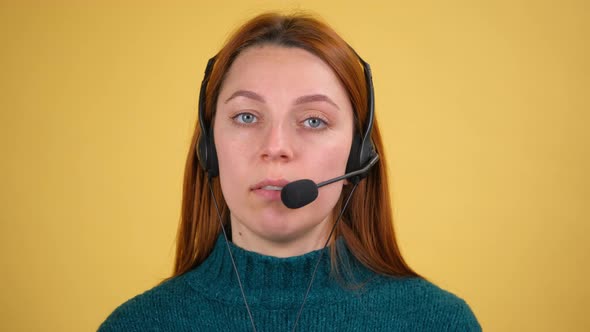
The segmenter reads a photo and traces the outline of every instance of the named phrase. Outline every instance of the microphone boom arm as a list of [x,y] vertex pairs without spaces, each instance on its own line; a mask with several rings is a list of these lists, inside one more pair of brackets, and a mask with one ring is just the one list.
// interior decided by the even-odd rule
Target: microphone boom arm
[[323,182],[321,182],[316,186],[319,188],[326,185],[345,179],[346,179],[365,173],[372,167],[376,164],[379,159],[379,155],[377,154],[376,154],[365,167],[356,171],[349,173],[343,175]]

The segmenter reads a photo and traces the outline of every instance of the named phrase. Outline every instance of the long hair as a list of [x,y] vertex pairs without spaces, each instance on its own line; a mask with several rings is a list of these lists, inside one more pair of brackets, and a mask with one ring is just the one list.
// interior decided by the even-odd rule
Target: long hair
[[[361,132],[368,113],[367,104],[367,89],[362,67],[356,54],[340,36],[326,24],[314,18],[299,14],[286,16],[268,12],[256,17],[247,22],[232,35],[218,54],[206,90],[205,119],[197,119],[212,124],[218,95],[226,74],[235,59],[244,49],[257,45],[274,45],[301,48],[317,56],[330,66],[347,91],[354,111],[355,131]],[[359,183],[344,214],[335,231],[335,236],[343,238],[350,252],[366,267],[380,274],[392,276],[420,276],[404,262],[396,241],[383,147],[378,123],[375,119],[371,135],[376,151],[381,154],[381,159],[371,170],[367,177]],[[183,274],[202,263],[210,254],[221,231],[208,186],[208,177],[199,164],[195,150],[201,132],[197,121],[186,161],[183,187],[182,208],[177,238],[175,266],[172,277]],[[223,198],[218,177],[212,180],[213,193],[218,203],[224,224],[229,224],[229,210]],[[339,250],[336,245],[330,245],[332,268],[338,271],[342,268],[338,266]],[[341,196],[333,211],[339,211],[344,197],[348,196],[352,186],[344,186]]]

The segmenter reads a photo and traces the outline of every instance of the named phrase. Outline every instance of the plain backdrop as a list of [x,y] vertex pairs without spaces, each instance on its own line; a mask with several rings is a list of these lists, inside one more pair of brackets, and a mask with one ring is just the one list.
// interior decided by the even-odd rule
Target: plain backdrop
[[198,90],[206,60],[218,50],[230,33],[247,19],[266,10],[306,10],[326,20],[372,65],[376,92],[376,113],[384,136],[391,180],[396,227],[404,255],[415,270],[468,302],[486,331],[590,331],[589,240],[590,166],[589,1],[236,1],[42,1],[0,2],[0,267],[0,331],[93,331],[119,304],[157,284],[171,273],[176,229],[179,217],[183,168],[196,118]]

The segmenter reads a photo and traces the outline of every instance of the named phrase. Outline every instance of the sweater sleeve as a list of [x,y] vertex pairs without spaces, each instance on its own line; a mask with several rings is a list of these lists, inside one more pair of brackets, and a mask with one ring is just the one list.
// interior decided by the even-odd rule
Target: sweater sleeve
[[478,332],[482,332],[482,329],[476,317],[469,306],[464,300],[460,299],[454,313],[451,317],[449,327],[446,331]]
[[150,318],[145,314],[147,310],[142,310],[141,300],[137,296],[124,303],[114,310],[98,328],[98,332],[116,332],[120,331],[139,332],[145,327]]
[[408,280],[408,307],[413,307],[413,315],[417,322],[417,330],[421,330],[445,332],[481,332],[482,329],[475,315],[466,301],[454,294],[447,291],[428,281],[420,279]]

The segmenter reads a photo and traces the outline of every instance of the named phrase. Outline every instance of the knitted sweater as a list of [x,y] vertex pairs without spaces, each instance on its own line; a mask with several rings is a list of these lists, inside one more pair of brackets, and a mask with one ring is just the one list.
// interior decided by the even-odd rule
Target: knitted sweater
[[[398,278],[379,275],[365,268],[344,248],[344,258],[353,273],[348,277],[363,282],[361,287],[351,288],[336,279],[330,271],[329,249],[318,250],[299,256],[287,258],[270,257],[247,251],[230,243],[257,331],[292,331],[293,327],[313,270],[322,250],[326,251],[322,256],[312,287],[297,325],[297,331],[481,331],[481,327],[467,304],[461,299],[421,278]],[[182,275],[171,279],[131,299],[116,309],[99,328],[100,332],[121,331],[254,331],[248,315],[223,237],[220,237],[210,255],[201,265]]]

